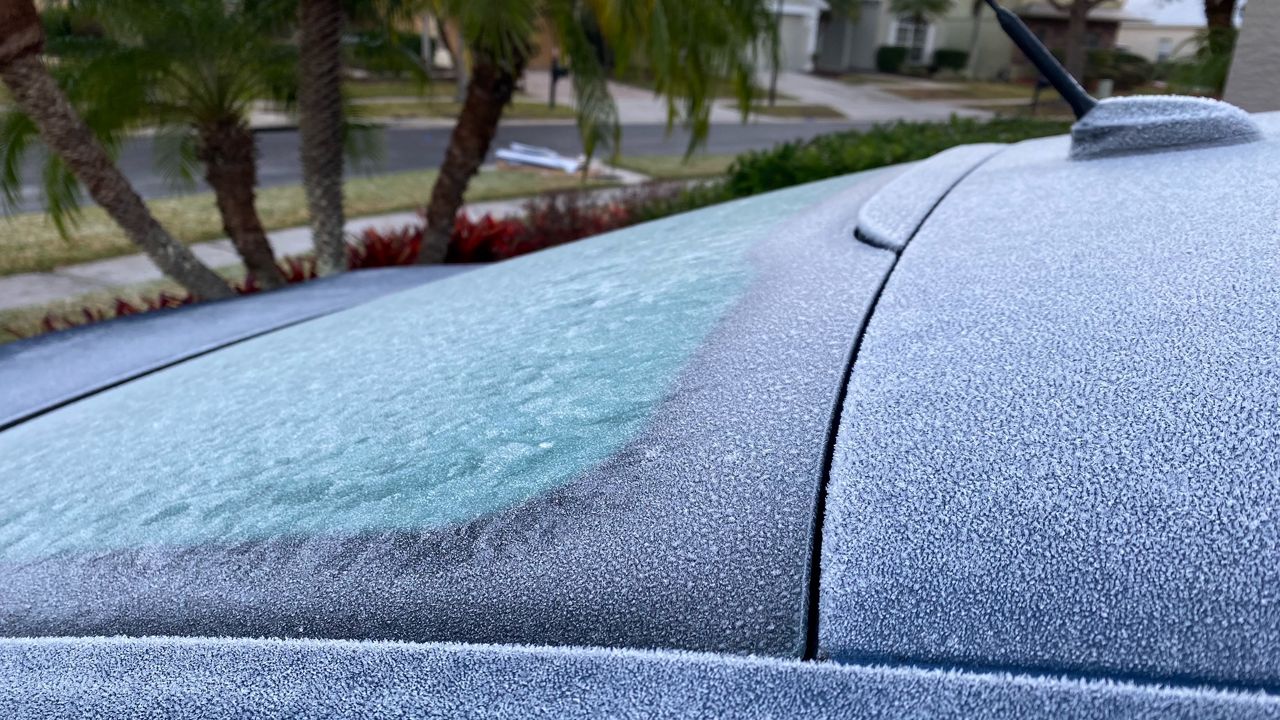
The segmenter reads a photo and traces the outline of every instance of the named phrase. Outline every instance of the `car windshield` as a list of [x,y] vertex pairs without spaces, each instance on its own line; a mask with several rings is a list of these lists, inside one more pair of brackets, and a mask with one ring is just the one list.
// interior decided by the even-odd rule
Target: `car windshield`
[[751,268],[745,254],[777,219],[813,201],[813,187],[779,193],[772,199],[653,223],[458,276],[224,349],[104,392],[0,433],[0,554],[10,560],[129,547],[241,541],[283,536],[439,527],[494,511],[564,483],[604,460],[636,434],[704,337],[749,284]]

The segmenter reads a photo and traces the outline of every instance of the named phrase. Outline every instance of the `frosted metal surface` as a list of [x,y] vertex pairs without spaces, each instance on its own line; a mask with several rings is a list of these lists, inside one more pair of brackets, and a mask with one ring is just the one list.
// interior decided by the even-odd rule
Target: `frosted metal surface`
[[960,146],[948,149],[914,165],[860,207],[857,216],[857,230],[864,239],[877,246],[900,252],[928,215],[951,187],[977,166],[1005,146],[989,143]]
[[852,374],[829,490],[822,562],[821,642],[827,653],[858,661],[894,660],[1275,688],[1280,681],[1280,317],[1280,147],[1273,115],[1257,119],[1271,134],[1264,142],[1081,162],[1068,161],[1065,137],[1023,143],[990,160],[953,190],[901,256],[872,319]]
[[1262,138],[1261,129],[1250,115],[1237,107],[1211,98],[1179,96],[1129,96],[1103,99],[1072,127],[1071,158],[1088,159],[1156,152],[1168,152],[1186,148],[1254,142]]
[[690,653],[483,646],[256,640],[157,639],[109,639],[0,641],[0,714],[9,720],[60,718],[291,718],[546,718],[555,720],[597,718],[930,718],[938,720],[1057,720],[1061,718],[1096,718],[1104,720],[1245,720],[1280,717],[1278,699],[1264,694],[1010,675],[887,667],[847,666]]

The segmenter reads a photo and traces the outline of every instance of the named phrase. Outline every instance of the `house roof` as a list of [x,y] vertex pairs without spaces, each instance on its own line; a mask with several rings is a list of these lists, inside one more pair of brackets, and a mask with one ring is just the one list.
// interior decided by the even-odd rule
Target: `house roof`
[[[1089,20],[1095,22],[1150,22],[1149,18],[1129,13],[1120,8],[1104,7],[1094,8],[1088,15]],[[1052,19],[1066,19],[1068,14],[1055,8],[1047,2],[1032,2],[1016,10],[1019,16],[1025,18]]]

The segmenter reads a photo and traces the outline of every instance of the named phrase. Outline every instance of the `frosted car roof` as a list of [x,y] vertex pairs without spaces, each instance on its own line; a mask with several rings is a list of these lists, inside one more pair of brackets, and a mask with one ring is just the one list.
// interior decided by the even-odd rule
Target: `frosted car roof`
[[855,333],[893,255],[857,242],[843,229],[857,206],[897,170],[828,181],[670,218],[477,270],[266,335],[174,366],[0,432],[0,632],[13,635],[199,634],[607,644],[798,654],[804,638],[811,531],[827,433]]
[[850,661],[899,661],[1275,689],[1280,686],[1280,377],[1280,115],[1260,117],[1269,135],[1263,143],[1070,162],[1064,137],[1030,142],[1001,153],[955,188],[904,251],[877,306],[853,369],[829,487],[823,547],[820,640],[827,654]]
[[1237,720],[1278,717],[1280,706],[1275,697],[1252,693],[900,667],[870,667],[673,652],[355,642],[153,638],[134,639],[0,640],[0,715],[14,719],[76,716],[102,719],[148,717],[185,718],[279,717],[302,718],[466,717],[583,719],[588,718],[926,718],[961,720],[1026,720],[1083,717],[1111,720]]
[[27,418],[92,393],[186,359],[280,327],[350,307],[370,299],[466,271],[470,266],[457,265],[370,269],[322,279],[273,292],[119,318],[0,345],[0,428],[8,427]]
[[1000,144],[989,143],[958,146],[941,152],[913,166],[861,206],[857,215],[857,231],[864,240],[876,246],[901,252],[920,226],[947,191],[977,166],[1004,147]]

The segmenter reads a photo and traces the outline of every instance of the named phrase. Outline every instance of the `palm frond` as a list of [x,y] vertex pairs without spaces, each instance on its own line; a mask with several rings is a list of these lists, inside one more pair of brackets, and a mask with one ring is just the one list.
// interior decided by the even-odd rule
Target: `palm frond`
[[578,4],[572,0],[553,0],[549,4],[549,18],[554,27],[566,59],[572,68],[571,79],[575,93],[577,123],[586,156],[592,157],[599,146],[618,152],[621,131],[616,105],[608,89],[608,74],[598,55],[597,48],[587,33],[587,28],[593,19],[583,15]]

